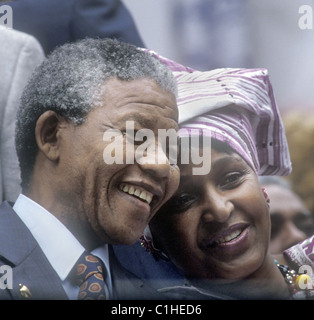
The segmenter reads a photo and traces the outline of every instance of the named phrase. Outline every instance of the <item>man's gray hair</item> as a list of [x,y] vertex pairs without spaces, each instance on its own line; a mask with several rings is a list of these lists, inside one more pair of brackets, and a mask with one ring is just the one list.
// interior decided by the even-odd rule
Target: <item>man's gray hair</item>
[[111,39],[85,39],[78,42],[64,45],[54,50],[46,60],[35,70],[22,95],[21,104],[17,113],[16,132],[16,147],[21,169],[22,186],[24,190],[28,185],[38,150],[35,138],[35,127],[39,116],[48,110],[52,110],[64,117],[76,125],[83,123],[91,109],[99,106],[106,89],[105,81],[113,77],[127,81],[144,78],[152,79],[164,90],[177,94],[176,82],[171,71],[149,52],[126,43]]

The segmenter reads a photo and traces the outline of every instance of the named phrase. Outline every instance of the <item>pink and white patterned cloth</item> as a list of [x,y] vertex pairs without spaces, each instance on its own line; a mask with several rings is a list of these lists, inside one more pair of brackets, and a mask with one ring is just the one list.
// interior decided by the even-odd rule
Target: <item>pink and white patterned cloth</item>
[[156,57],[171,69],[177,81],[178,89],[177,101],[179,110],[179,135],[183,136],[202,131],[200,134],[210,135],[212,139],[219,140],[227,144],[244,158],[256,171],[258,175],[288,175],[291,171],[291,164],[289,151],[284,128],[274,96],[267,69],[220,68],[209,71],[198,71],[180,64],[150,51]]
[[313,270],[312,276],[312,280],[314,280],[314,276],[313,274],[314,272],[314,234],[313,236],[299,243],[284,251],[284,255],[297,266],[307,265],[311,267]]

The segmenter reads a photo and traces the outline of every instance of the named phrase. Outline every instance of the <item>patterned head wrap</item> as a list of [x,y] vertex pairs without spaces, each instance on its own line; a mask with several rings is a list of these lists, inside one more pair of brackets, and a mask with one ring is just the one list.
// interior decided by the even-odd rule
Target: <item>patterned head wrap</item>
[[160,56],[153,52],[156,56],[172,70],[177,80],[178,88],[178,99],[180,135],[192,134],[197,128],[199,133],[208,134],[214,139],[221,141],[227,144],[250,164],[256,171],[258,175],[288,175],[291,171],[291,164],[288,146],[285,134],[285,130],[274,97],[267,69],[225,68],[202,72],[183,66],[175,62]]

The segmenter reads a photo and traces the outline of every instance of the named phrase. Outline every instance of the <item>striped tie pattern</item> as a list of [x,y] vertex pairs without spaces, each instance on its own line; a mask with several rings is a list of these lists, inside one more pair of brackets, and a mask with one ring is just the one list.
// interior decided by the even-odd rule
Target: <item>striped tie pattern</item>
[[101,261],[97,257],[86,252],[84,252],[79,259],[75,267],[75,272],[74,279],[76,284],[80,286],[78,297],[78,300],[106,300],[106,295],[104,277],[104,273],[105,269],[103,266]]

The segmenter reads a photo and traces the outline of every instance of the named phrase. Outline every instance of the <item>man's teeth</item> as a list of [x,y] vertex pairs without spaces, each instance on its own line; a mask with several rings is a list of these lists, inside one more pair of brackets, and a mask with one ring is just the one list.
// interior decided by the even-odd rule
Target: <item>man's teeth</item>
[[238,230],[233,231],[230,235],[224,236],[219,238],[214,241],[216,244],[220,244],[226,242],[228,242],[236,238],[241,234],[242,230],[240,229]]
[[135,186],[123,184],[118,188],[124,192],[135,196],[148,203],[149,204],[151,203],[153,196],[152,194],[147,191],[143,191],[139,189]]

